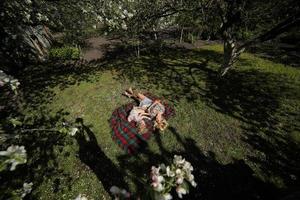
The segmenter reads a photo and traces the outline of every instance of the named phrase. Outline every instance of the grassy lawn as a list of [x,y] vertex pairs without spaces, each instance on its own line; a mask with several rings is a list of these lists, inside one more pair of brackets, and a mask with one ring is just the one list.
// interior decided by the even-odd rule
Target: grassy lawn
[[[139,59],[123,54],[110,55],[107,59],[88,65],[82,64],[48,64],[39,69],[33,67],[24,72],[28,78],[21,80],[25,87],[24,94],[27,104],[24,108],[24,116],[40,119],[40,123],[56,124],[65,121],[73,122],[78,118],[82,118],[86,133],[84,137],[65,136],[61,145],[57,136],[47,136],[44,143],[36,144],[40,148],[47,147],[43,155],[48,160],[34,166],[34,172],[40,175],[47,171],[36,185],[32,195],[39,199],[74,199],[79,193],[84,194],[90,199],[110,199],[109,189],[113,184],[136,192],[143,188],[138,179],[149,174],[150,166],[165,162],[170,162],[174,154],[181,154],[191,162],[195,169],[195,175],[198,186],[186,199],[217,199],[226,197],[236,199],[265,199],[287,194],[299,188],[300,161],[299,157],[300,129],[300,70],[262,59],[250,54],[245,53],[236,64],[236,68],[223,78],[218,77],[217,68],[222,61],[221,46],[216,45],[194,50],[164,48],[160,54],[146,53]],[[165,98],[175,107],[176,116],[170,119],[168,129],[163,133],[153,135],[149,142],[148,149],[135,156],[126,155],[111,138],[111,129],[108,121],[114,109],[130,101],[120,94],[130,85]],[[31,144],[27,144],[32,160],[38,160],[42,158],[35,158],[34,149],[30,150]]]

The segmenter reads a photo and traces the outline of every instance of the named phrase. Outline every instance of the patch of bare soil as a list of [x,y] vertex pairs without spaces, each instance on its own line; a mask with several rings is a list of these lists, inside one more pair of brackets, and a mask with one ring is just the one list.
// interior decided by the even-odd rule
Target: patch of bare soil
[[121,41],[111,39],[104,37],[98,36],[100,37],[93,37],[86,40],[87,47],[83,50],[83,59],[88,62],[101,59],[105,56],[106,52],[114,48],[115,48],[116,44],[120,42]]

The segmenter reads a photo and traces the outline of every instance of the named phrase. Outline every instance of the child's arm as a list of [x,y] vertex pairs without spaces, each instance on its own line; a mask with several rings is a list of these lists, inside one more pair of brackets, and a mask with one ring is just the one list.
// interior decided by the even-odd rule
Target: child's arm
[[140,118],[145,119],[151,120],[151,118],[147,116],[143,116]]
[[157,123],[160,123],[162,120],[162,115],[163,113],[162,112],[158,112],[155,119]]

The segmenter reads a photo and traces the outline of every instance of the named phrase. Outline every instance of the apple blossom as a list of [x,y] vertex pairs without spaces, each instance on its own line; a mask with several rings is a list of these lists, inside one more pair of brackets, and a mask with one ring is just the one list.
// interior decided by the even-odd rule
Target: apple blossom
[[26,163],[27,161],[27,156],[26,151],[24,147],[25,146],[11,145],[13,146],[9,146],[6,151],[0,151],[0,156],[2,156],[7,157],[5,161],[3,162],[9,165],[11,165],[10,167],[10,171],[14,171],[15,170],[17,165]]
[[176,189],[176,191],[178,195],[179,198],[182,198],[184,196],[181,196],[187,194],[187,190],[182,187],[178,186]]
[[175,173],[171,170],[169,166],[167,166],[166,169],[166,173],[168,177],[174,177],[175,175]]
[[163,195],[164,200],[171,200],[172,199],[172,195],[169,193],[167,193]]

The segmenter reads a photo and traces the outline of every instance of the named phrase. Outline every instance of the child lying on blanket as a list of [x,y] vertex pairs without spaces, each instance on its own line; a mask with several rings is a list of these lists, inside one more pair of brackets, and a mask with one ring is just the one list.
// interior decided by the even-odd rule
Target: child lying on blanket
[[134,121],[136,122],[140,132],[144,132],[146,128],[146,125],[144,119],[154,120],[154,127],[162,131],[165,130],[168,125],[167,121],[164,119],[163,114],[165,112],[165,108],[163,104],[161,104],[159,100],[152,101],[152,100],[141,93],[135,93],[130,87],[124,94],[129,97],[131,98],[131,97],[139,101],[139,106],[134,106],[130,113],[128,117],[128,122]]
[[137,123],[137,127],[138,127],[140,133],[141,133],[145,132],[146,128],[146,125],[144,119],[148,119],[151,120],[148,113],[147,113],[141,108],[137,106],[134,106],[130,112],[130,113],[127,119],[128,119],[129,122],[134,121]]

